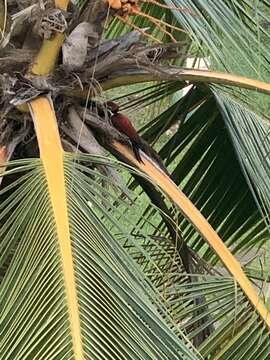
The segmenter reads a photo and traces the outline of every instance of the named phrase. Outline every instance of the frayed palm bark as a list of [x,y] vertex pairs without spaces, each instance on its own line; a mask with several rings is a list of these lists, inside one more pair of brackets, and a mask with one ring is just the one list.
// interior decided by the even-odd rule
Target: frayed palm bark
[[62,47],[63,61],[63,65],[67,71],[72,71],[77,70],[83,67],[86,59],[87,53],[87,49],[90,43],[91,47],[93,47],[97,44],[98,38],[98,34],[94,30],[93,26],[87,22],[83,22],[78,25],[72,32],[65,41]]
[[16,147],[22,140],[25,136],[24,132],[23,134],[19,135],[15,137],[11,140],[5,145],[0,146],[0,187],[3,180],[4,174],[8,165],[8,163],[12,156]]
[[6,74],[10,73],[10,75],[15,71],[20,71],[33,61],[36,51],[31,50],[19,49],[6,49],[8,50],[3,50],[1,51],[0,62],[1,74],[8,73]]
[[75,145],[66,139],[61,139],[62,146],[64,151],[67,152],[74,153],[78,153],[80,154],[81,152]]
[[[64,72],[59,65],[54,74],[47,79],[48,91],[54,90],[60,94],[84,98],[89,96],[89,85],[93,86],[93,92],[100,93],[102,89],[104,90],[128,84],[151,81],[184,81],[188,86],[188,83],[219,84],[246,88],[255,90],[266,93],[270,93],[270,85],[263,82],[230,74],[192,69],[186,69],[172,66],[158,64],[165,59],[178,58],[187,56],[181,52],[181,47],[185,47],[184,43],[149,46],[143,46],[140,42],[140,37],[137,31],[131,34],[133,35],[122,37],[118,40],[106,41],[99,49],[94,47],[93,52],[85,62],[76,76],[72,73]],[[21,73],[21,69],[33,60],[33,52],[29,51],[24,53],[19,50],[14,51],[8,51],[0,58],[0,62],[3,70],[12,77],[15,70]],[[20,60],[15,62],[15,57]],[[33,88],[37,85],[33,83]]]
[[87,22],[94,25],[94,29],[98,34],[100,38],[103,32],[105,24],[108,23],[111,15],[114,11],[110,9],[106,1],[89,1],[84,3],[84,6],[76,11],[75,12],[73,20],[70,27],[72,31],[78,24],[83,22]]
[[40,8],[39,4],[31,4],[31,5],[22,9],[11,15],[9,19],[8,28],[5,32],[3,39],[1,43],[1,47],[4,48],[8,45],[10,41],[14,36],[19,35],[22,31],[26,22],[31,19],[32,19],[34,14],[39,12]]
[[111,56],[120,52],[124,51],[128,51],[134,46],[140,43],[141,36],[141,32],[134,30],[124,35],[114,39],[110,40],[106,40],[102,42],[97,46],[93,48],[88,52],[86,62],[86,67],[93,66],[94,63],[99,62],[108,56]]
[[[125,51],[114,51],[115,42],[112,42],[111,47],[107,42],[106,47],[110,49],[108,52],[105,51],[101,54],[96,53],[98,57],[93,61],[93,57],[85,63],[85,67],[79,73],[77,78],[70,74],[65,73],[59,67],[50,81],[51,85],[58,89],[59,93],[67,95],[85,98],[89,95],[89,84],[92,83],[98,93],[101,89],[105,90],[124,85],[143,82],[160,81],[180,81],[185,82],[187,86],[189,83],[216,84],[238,87],[255,90],[264,93],[270,93],[270,85],[264,82],[235,75],[224,73],[203,70],[191,69],[187,69],[175,66],[163,65],[158,65],[162,60],[180,57],[182,58],[186,55],[180,52],[182,43],[170,45],[161,45],[142,47],[141,44],[133,44],[129,50]],[[93,82],[94,78],[95,84]]]

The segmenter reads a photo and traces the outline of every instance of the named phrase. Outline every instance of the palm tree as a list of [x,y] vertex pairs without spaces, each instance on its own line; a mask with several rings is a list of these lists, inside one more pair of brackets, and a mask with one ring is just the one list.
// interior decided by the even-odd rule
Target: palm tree
[[[0,282],[0,353],[3,359],[227,359],[268,359],[270,351],[269,318],[265,285],[269,278],[267,263],[261,259],[251,262],[253,254],[264,248],[269,236],[269,124],[266,104],[270,86],[264,79],[267,75],[269,34],[259,25],[265,21],[266,0],[258,8],[249,0],[234,1],[148,0],[140,2],[102,1],[69,3],[65,0],[46,1],[0,0],[1,55],[0,180]],[[134,122],[138,121],[138,108],[162,106],[155,116],[147,114],[147,121],[140,131],[138,155],[134,153],[129,137],[112,125],[111,118],[105,98],[119,102],[121,112],[133,111]],[[186,57],[207,57],[211,59],[212,71],[184,68]],[[130,85],[138,83],[144,84],[132,91]],[[122,95],[113,89],[125,86]],[[148,144],[159,149],[158,155]]]

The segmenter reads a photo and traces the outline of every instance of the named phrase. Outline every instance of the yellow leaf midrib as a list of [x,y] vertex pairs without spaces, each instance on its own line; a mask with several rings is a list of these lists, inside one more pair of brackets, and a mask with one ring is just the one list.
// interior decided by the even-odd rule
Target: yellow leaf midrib
[[28,105],[33,118],[39,145],[40,155],[44,168],[47,180],[49,194],[55,221],[61,258],[68,313],[69,317],[71,334],[75,360],[83,360],[84,357],[78,299],[76,286],[74,265],[69,226],[66,190],[65,185],[64,162],[64,154],[62,148],[58,130],[57,123],[52,103],[48,97],[41,97],[34,100]]
[[[49,75],[53,70],[57,61],[61,48],[65,38],[65,35],[62,33],[56,33],[52,39],[44,40],[31,68],[30,71],[33,75],[42,76]],[[55,0],[55,7],[60,9],[66,12],[69,2],[68,0]]]
[[[49,194],[52,205],[56,226],[61,257],[67,304],[74,355],[75,360],[84,360],[84,356],[78,300],[75,279],[75,275],[69,225],[65,184],[64,165],[64,156],[52,102],[49,97],[41,97],[32,101],[28,104],[34,123],[39,145],[40,157],[43,163],[48,185]],[[58,33],[50,40],[44,40],[32,66],[29,70],[33,75],[40,75],[44,76],[50,74],[53,70],[57,61],[60,50],[64,40],[64,34]],[[70,0],[55,0],[55,7],[60,9],[66,11]]]

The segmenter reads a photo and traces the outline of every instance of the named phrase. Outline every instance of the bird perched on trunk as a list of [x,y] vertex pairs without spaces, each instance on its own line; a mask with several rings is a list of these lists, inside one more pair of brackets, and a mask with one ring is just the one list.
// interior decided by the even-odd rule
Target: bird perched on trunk
[[132,124],[129,118],[123,114],[119,112],[119,105],[109,100],[106,104],[107,110],[109,113],[109,117],[112,124],[118,131],[126,135],[129,139],[132,146],[133,151],[136,158],[139,162],[143,162],[141,157],[140,154],[140,150],[141,140],[136,130]]

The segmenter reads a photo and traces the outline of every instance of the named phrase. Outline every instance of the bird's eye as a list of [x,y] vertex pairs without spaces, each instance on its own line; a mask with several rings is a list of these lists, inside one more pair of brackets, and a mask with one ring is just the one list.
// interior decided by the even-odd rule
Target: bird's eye
[[109,117],[112,117],[114,115],[112,111],[112,110],[107,108],[107,115],[108,113]]

